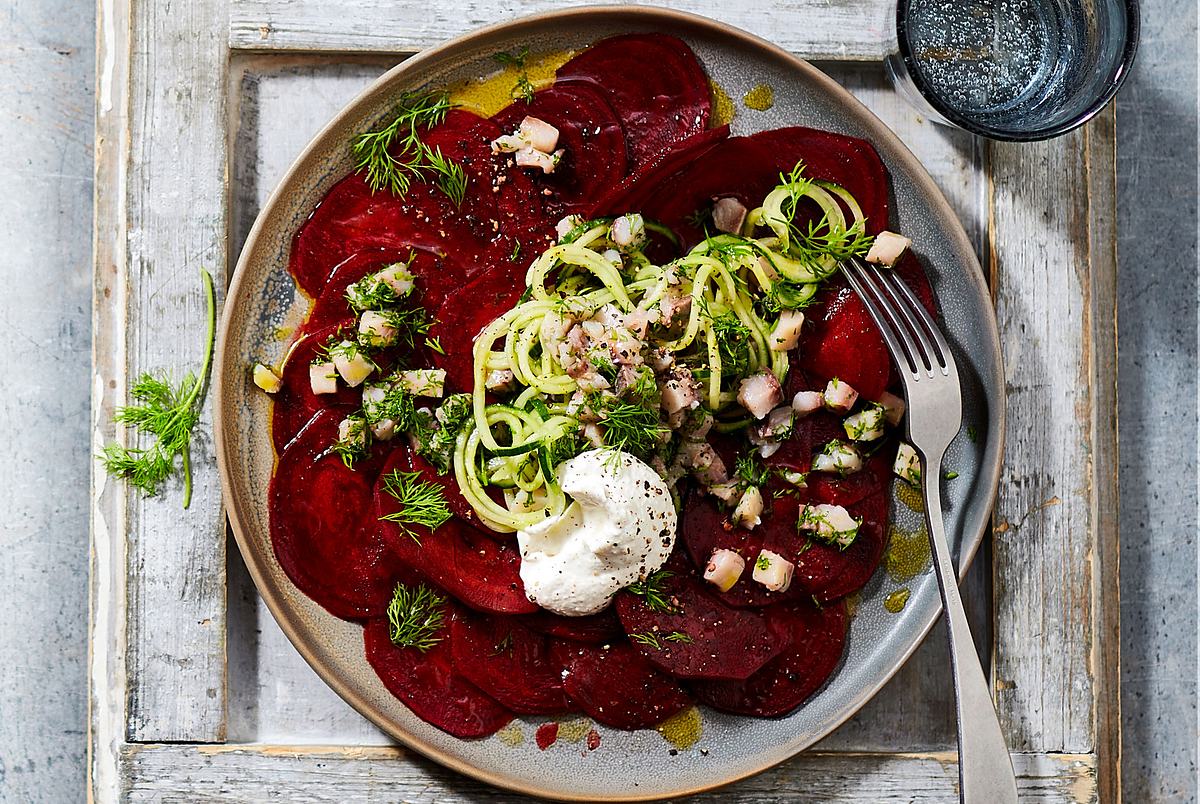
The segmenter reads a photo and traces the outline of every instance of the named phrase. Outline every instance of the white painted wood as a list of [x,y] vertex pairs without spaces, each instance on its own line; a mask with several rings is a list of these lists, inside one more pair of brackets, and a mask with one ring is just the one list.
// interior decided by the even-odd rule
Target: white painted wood
[[[535,13],[561,8],[566,4],[552,0],[496,3],[485,0],[462,0],[458,2],[381,4],[375,0],[230,0],[229,43],[235,49],[285,51],[380,52],[414,52],[476,28]],[[767,5],[751,3],[724,3],[713,0],[663,0],[652,4],[714,17],[764,37],[810,59],[849,60],[878,60],[885,54],[894,35],[894,0],[795,0]]]
[[[365,748],[302,746],[184,746],[150,745],[130,747],[123,756],[122,793],[129,803],[200,799],[206,802],[241,802],[283,798],[294,804],[402,801],[406,804],[463,804],[483,800],[503,804],[530,801],[526,796],[502,793],[398,748]],[[730,788],[686,799],[711,804],[758,804],[768,801],[844,804],[870,801],[874,804],[952,804],[957,801],[957,763],[953,754],[832,754],[810,753]],[[1087,804],[1097,801],[1093,758],[1087,756],[1018,754],[1015,759],[1022,802],[1029,804]]]
[[1021,145],[994,144],[990,152],[994,186],[993,265],[1009,395],[1009,433],[998,508],[995,546],[996,630],[996,681],[1001,711],[1014,750],[1026,751],[1104,752],[1116,729],[1116,591],[1115,276],[1112,118],[1110,113],[1084,129],[1049,143]]
[[[129,82],[106,87],[109,98],[128,90],[128,149],[117,204],[124,204],[125,259],[116,265],[114,305],[125,307],[129,323],[112,347],[124,350],[124,378],[133,377],[143,371],[164,369],[177,378],[201,365],[207,314],[198,270],[207,267],[223,290],[227,261],[225,72],[227,61],[226,41],[216,21],[225,18],[224,0],[205,0],[182,5],[132,0],[129,4],[129,52],[113,52],[114,63],[129,58]],[[158,498],[129,494],[127,528],[112,532],[113,538],[126,537],[128,548],[128,740],[217,741],[225,736],[225,522],[216,467],[211,450],[211,418],[206,407],[193,444],[193,493],[190,510],[181,509],[182,484],[174,483]]]

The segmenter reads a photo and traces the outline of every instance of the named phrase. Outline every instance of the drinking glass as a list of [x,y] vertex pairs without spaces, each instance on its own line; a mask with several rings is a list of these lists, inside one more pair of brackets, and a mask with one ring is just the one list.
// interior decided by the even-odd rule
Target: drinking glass
[[934,119],[992,139],[1022,141],[1046,139],[1066,133],[1093,117],[1111,100],[1130,70],[1137,46],[1139,26],[1139,0],[898,0],[896,22],[896,49],[885,62],[897,90]]

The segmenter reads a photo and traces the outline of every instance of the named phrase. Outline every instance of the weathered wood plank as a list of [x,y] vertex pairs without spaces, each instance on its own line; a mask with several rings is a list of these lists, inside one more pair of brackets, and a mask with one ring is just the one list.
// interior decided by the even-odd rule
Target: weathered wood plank
[[[285,799],[291,803],[403,801],[407,804],[454,804],[483,800],[503,804],[529,801],[528,797],[506,793],[458,775],[403,749],[300,746],[207,746],[142,745],[129,747],[123,755],[122,797],[131,803],[169,800],[201,800],[213,803]],[[768,801],[894,804],[957,802],[957,764],[953,754],[859,754],[815,753],[804,755],[732,787],[687,799],[693,802],[747,804]],[[1045,804],[1097,802],[1094,758],[1088,756],[1019,754],[1014,757],[1022,801]]]
[[[125,0],[103,0],[97,4],[94,196],[91,451],[95,452],[113,438],[112,411],[126,396],[125,359],[126,306],[124,301],[126,252],[123,203],[128,142],[127,134],[128,30],[128,6]],[[89,800],[106,803],[117,800],[120,756],[125,734],[125,565],[126,494],[121,486],[110,482],[97,462],[92,463],[90,521],[87,758],[86,778]]]
[[[532,0],[500,6],[485,0],[467,0],[455,3],[396,3],[382,6],[375,0],[230,0],[229,43],[234,49],[288,51],[376,52],[411,52],[439,43],[473,29],[530,14],[561,8],[563,4],[554,0]],[[714,0],[675,0],[651,3],[713,17],[765,37],[791,51],[815,59],[846,60],[877,60],[886,54],[893,27],[894,2],[887,0],[797,0],[775,4],[767,14],[761,5],[745,3],[721,3]]]
[[1006,361],[1010,425],[1000,494],[994,554],[997,628],[995,674],[1000,710],[1014,751],[1103,752],[1106,796],[1111,800],[1115,765],[1117,635],[1115,373],[1115,249],[1113,243],[1114,158],[1111,111],[1100,120],[1059,140],[1031,145],[994,144],[991,149],[993,184],[992,265],[997,287],[997,309]]
[[[198,269],[208,267],[223,290],[227,264],[226,131],[226,39],[217,21],[225,18],[224,0],[207,0],[181,5],[129,0],[129,81],[110,89],[115,94],[128,90],[128,146],[123,199],[127,260],[117,266],[115,305],[126,306],[124,377],[166,367],[176,378],[200,366],[207,315]],[[225,735],[225,518],[221,506],[219,480],[210,444],[211,418],[205,411],[193,449],[193,493],[190,510],[181,509],[182,484],[176,484],[154,499],[131,494],[128,501],[128,656],[128,741],[220,741]]]

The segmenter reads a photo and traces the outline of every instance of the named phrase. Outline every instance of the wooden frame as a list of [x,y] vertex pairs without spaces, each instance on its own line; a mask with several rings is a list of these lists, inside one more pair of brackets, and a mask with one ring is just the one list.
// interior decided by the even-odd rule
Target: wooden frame
[[[1115,139],[1112,109],[1077,133],[1036,145],[991,144],[931,127],[871,77],[885,46],[890,0],[804,0],[755,11],[696,0],[671,4],[756,29],[807,58],[842,62],[837,75],[892,124],[938,177],[978,243],[990,274],[1007,362],[1009,437],[990,560],[994,603],[988,601],[986,559],[971,573],[972,605],[990,632],[997,698],[1023,788],[1032,801],[1119,801],[1119,740],[1116,473]],[[100,0],[98,27],[93,439],[96,446],[114,437],[110,413],[125,400],[127,377],[148,368],[194,366],[201,343],[178,339],[174,333],[199,331],[204,311],[196,271],[208,266],[222,287],[231,263],[235,98],[240,76],[283,53],[293,65],[322,54],[403,54],[494,19],[492,7],[468,0],[432,9],[350,0],[196,0],[180,12],[143,0]],[[193,506],[182,513],[177,490],[147,503],[94,471],[92,502],[89,789],[91,799],[258,798],[277,788],[304,789],[307,800],[353,800],[384,796],[412,801],[468,801],[484,792],[478,785],[396,748],[226,743],[230,695],[227,666],[226,534],[214,461],[203,442],[196,453]],[[956,801],[954,754],[948,748],[949,691],[922,682],[921,672],[944,658],[944,649],[931,641],[902,673],[907,694],[875,705],[813,752],[707,799],[717,801],[809,800],[859,802]],[[904,722],[924,710],[939,724],[933,750],[911,753],[922,737]],[[530,0],[522,13],[550,7],[546,0]]]

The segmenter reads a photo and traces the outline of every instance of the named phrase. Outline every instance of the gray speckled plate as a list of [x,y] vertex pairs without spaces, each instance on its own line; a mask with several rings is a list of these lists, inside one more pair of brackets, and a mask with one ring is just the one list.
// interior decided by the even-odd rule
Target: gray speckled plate
[[[517,721],[526,739],[514,747],[495,737],[478,741],[456,740],[422,722],[387,692],[363,658],[361,627],[330,616],[291,585],[274,558],[268,533],[267,489],[275,459],[269,438],[270,402],[251,382],[249,367],[254,361],[276,362],[280,356],[279,328],[300,323],[309,305],[286,271],[291,236],[329,187],[351,169],[347,144],[354,133],[376,126],[403,90],[427,85],[442,86],[493,72],[492,54],[527,46],[533,51],[583,47],[604,36],[631,31],[659,31],[679,35],[693,47],[712,77],[735,98],[764,80],[775,89],[776,105],[766,113],[737,116],[732,125],[738,135],[797,123],[866,138],[875,144],[893,177],[893,227],[913,237],[929,271],[964,378],[965,428],[973,427],[978,439],[958,438],[948,459],[962,476],[946,490],[946,512],[963,568],[978,548],[993,505],[1002,453],[1004,397],[996,322],[980,268],[966,234],[928,174],[894,134],[854,98],[817,69],[760,39],[705,18],[650,8],[584,8],[533,17],[476,32],[414,57],[387,73],[348,106],[312,141],[275,191],[256,222],[238,264],[224,310],[215,376],[217,442],[226,504],[241,551],[258,588],[289,638],[324,680],[360,712],[403,743],[455,769],[503,787],[552,798],[594,801],[636,800],[687,794],[738,780],[785,760],[828,734],[872,697],[914,650],[940,613],[939,595],[932,572],[913,579],[908,606],[898,615],[886,613],[880,603],[895,586],[880,571],[863,591],[842,665],[824,688],[792,715],[775,721],[728,716],[701,709],[703,737],[696,745],[671,756],[662,736],[652,731],[628,733],[601,728],[602,747],[582,755],[578,745],[562,744],[540,752],[531,739],[539,719]],[[892,514],[900,526],[917,527],[917,515],[898,505]]]

